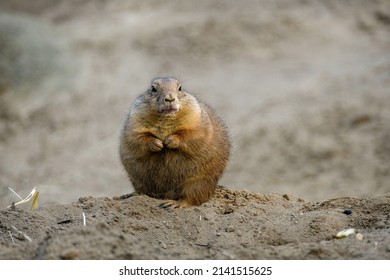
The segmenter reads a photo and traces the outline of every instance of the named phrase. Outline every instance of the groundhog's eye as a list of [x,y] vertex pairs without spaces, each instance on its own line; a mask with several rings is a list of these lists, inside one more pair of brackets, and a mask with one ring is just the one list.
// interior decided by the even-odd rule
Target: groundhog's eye
[[157,92],[156,88],[154,87],[156,86],[151,86],[151,91],[153,92]]
[[181,91],[182,89],[181,84],[178,88],[178,91]]

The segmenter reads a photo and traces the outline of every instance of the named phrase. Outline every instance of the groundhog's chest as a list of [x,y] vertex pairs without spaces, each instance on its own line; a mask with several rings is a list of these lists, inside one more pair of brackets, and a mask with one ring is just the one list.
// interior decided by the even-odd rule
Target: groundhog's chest
[[189,125],[184,124],[178,120],[173,119],[173,120],[167,119],[169,120],[161,120],[153,122],[152,124],[148,123],[145,124],[146,133],[149,133],[153,135],[162,141],[164,141],[168,136],[186,131],[191,126]]

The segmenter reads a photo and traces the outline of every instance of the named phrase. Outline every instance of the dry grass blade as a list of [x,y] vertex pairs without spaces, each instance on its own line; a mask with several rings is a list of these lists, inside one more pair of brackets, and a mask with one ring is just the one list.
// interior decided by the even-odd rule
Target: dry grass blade
[[23,200],[23,198],[19,195],[10,187],[7,188],[21,200]]
[[31,209],[34,210],[32,209],[37,209],[38,207],[38,202],[39,192],[37,191],[36,193],[35,191],[34,198]]
[[32,242],[32,240],[28,235],[23,232],[19,230],[14,226],[12,226],[10,227],[18,233],[22,235],[23,235],[24,238],[30,242]]
[[[35,194],[37,191],[36,192],[36,187],[34,187],[32,191],[30,193],[26,198],[21,200],[21,201],[14,203],[8,206],[7,208],[9,208],[13,205],[16,205],[14,206],[25,203],[31,200],[31,198],[33,198]],[[18,195],[13,191],[18,197],[20,195]]]
[[8,231],[10,236],[13,243],[14,245],[15,243],[14,239],[11,232],[12,231]]

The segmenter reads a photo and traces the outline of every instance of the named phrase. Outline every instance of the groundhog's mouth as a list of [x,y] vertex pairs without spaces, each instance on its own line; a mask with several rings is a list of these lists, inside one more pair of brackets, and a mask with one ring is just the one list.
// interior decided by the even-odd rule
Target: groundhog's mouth
[[169,104],[171,105],[161,105],[159,108],[159,113],[164,113],[166,114],[171,113],[175,113],[179,111],[180,110],[180,106],[177,104],[173,104],[175,105]]

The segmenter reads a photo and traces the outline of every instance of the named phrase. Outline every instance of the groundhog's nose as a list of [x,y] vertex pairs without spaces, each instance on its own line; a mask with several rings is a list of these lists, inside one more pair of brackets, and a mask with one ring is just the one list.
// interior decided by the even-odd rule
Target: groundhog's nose
[[175,101],[175,97],[172,95],[169,95],[165,96],[165,101],[167,102],[171,102]]

